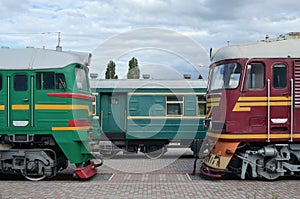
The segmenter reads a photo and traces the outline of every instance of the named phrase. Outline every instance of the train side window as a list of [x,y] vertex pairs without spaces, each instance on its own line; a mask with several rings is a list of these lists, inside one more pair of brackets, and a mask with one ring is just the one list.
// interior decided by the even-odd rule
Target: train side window
[[44,72],[43,75],[43,89],[53,89],[55,88],[54,83],[54,76],[55,78],[54,74],[55,76],[54,72]]
[[205,116],[206,114],[206,99],[204,95],[198,95],[197,97],[198,111],[198,115],[201,116]]
[[167,115],[175,115],[179,116],[183,114],[183,96],[177,96],[173,95],[175,96],[167,96],[166,99],[166,109],[167,109],[166,111]]
[[265,68],[263,63],[251,63],[251,65],[248,65],[247,73],[246,88],[249,89],[263,89],[264,87]]
[[36,89],[39,90],[41,89],[41,73],[36,73]]
[[2,90],[2,85],[3,87],[2,82],[2,75],[0,75],[0,90]]
[[55,82],[56,80],[55,86],[56,84],[56,89],[65,89],[66,87],[66,83],[64,74],[60,73],[58,73],[57,75],[56,73],[56,78]]
[[286,87],[287,83],[287,69],[286,65],[282,64],[275,64],[273,67],[273,87],[277,89],[281,89]]
[[14,90],[17,91],[27,91],[28,87],[28,79],[27,75],[16,74],[18,75],[14,75]]

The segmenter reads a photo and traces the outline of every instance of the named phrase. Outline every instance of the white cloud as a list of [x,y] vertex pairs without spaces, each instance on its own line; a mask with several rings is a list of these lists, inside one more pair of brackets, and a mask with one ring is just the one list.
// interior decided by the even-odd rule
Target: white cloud
[[[253,42],[264,38],[266,34],[274,37],[286,32],[299,31],[298,27],[300,23],[299,2],[295,0],[288,1],[274,0],[246,0],[242,1],[230,0],[226,1],[212,0],[188,0],[184,1],[170,0],[126,0],[122,1],[110,0],[69,0],[63,1],[43,0],[39,1],[33,0],[12,0],[0,2],[0,36],[1,45],[16,47],[31,46],[53,48],[57,45],[57,32],[61,31],[62,43],[64,49],[87,51],[92,51],[100,45],[106,46],[99,58],[118,53],[120,46],[127,45],[126,50],[128,52],[128,46],[137,45],[157,46],[157,42],[165,48],[168,41],[174,43],[168,38],[161,42],[165,37],[150,32],[144,41],[141,36],[135,40],[124,35],[109,46],[107,42],[119,34],[129,31],[151,27],[166,29],[187,36],[199,46],[203,47],[205,52],[209,52],[209,47],[220,47],[226,45],[228,40],[232,44]],[[192,60],[198,54],[187,46],[185,56]],[[182,43],[178,40],[174,48],[179,49]],[[159,57],[152,59],[159,60]],[[193,63],[201,61],[191,61]],[[107,62],[103,62],[104,67]]]

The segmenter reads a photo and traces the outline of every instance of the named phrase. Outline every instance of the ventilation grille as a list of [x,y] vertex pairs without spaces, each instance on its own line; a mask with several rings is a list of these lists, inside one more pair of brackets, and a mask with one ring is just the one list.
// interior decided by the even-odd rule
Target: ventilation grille
[[294,65],[294,104],[295,108],[300,109],[300,60],[295,60]]

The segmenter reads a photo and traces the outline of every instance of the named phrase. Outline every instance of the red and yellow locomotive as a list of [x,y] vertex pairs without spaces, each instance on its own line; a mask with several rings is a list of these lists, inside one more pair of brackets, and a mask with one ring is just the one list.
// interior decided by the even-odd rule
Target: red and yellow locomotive
[[228,46],[215,51],[211,50],[211,62],[207,94],[207,140],[211,145],[209,153],[205,158],[200,169],[202,175],[215,178],[219,178],[233,174],[243,179],[247,177],[252,178],[258,177],[272,180],[282,176],[300,175],[300,33],[293,32],[280,36],[272,41],[268,39],[255,43],[243,45]]

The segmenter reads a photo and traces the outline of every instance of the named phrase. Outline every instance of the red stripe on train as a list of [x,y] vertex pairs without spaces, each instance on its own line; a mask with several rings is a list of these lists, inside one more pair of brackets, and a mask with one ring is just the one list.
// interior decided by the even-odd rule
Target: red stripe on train
[[85,120],[69,120],[68,125],[70,127],[78,127],[87,126],[91,126],[91,123],[89,121]]
[[75,93],[66,92],[64,93],[47,93],[47,96],[52,97],[68,98],[82,99],[87,100],[93,101],[94,97],[95,96],[85,94]]

